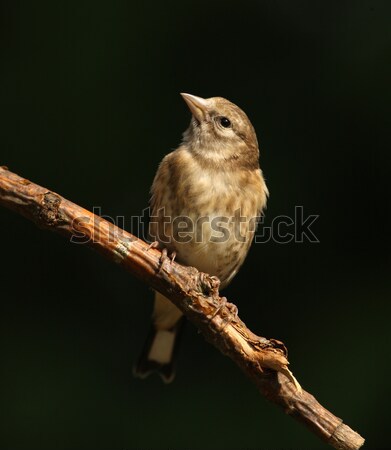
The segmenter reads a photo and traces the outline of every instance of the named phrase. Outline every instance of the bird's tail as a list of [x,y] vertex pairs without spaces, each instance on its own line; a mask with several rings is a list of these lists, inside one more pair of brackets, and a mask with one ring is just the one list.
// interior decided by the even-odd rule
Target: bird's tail
[[184,322],[184,318],[180,310],[159,292],[155,292],[155,299],[152,320],[152,325],[148,335],[139,359],[133,370],[135,377],[144,378],[153,372],[157,372],[166,384],[174,380],[175,372],[175,358],[177,354],[180,337]]
[[175,361],[178,350],[181,332],[186,319],[182,316],[172,328],[168,330],[162,329],[158,329],[152,323],[150,330],[139,358],[133,369],[134,376],[143,379],[155,371],[166,384],[172,382],[175,376]]

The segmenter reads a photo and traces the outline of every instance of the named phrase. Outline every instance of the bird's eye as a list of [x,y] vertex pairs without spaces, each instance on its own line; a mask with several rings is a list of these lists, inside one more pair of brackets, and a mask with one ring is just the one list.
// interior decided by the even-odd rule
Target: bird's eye
[[229,128],[231,126],[231,122],[228,118],[224,117],[220,117],[220,119],[219,120],[221,125],[225,128]]

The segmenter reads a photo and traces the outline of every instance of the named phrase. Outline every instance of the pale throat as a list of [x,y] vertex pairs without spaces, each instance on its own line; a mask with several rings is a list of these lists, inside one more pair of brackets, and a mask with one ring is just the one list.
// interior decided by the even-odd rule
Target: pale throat
[[235,159],[239,158],[242,149],[240,143],[230,143],[229,140],[222,142],[216,139],[205,139],[205,140],[193,142],[188,142],[186,146],[188,147],[189,151],[198,157],[204,160],[216,163],[223,163],[228,160]]

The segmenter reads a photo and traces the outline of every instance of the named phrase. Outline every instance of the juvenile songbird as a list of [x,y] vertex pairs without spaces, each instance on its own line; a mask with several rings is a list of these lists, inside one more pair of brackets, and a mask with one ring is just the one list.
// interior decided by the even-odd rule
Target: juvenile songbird
[[[240,108],[224,98],[216,97],[206,99],[189,94],[181,93],[192,114],[190,126],[184,133],[181,145],[174,151],[165,156],[158,169],[151,188],[151,212],[150,233],[152,238],[184,265],[194,266],[201,271],[218,277],[221,282],[220,288],[226,287],[238,271],[246,256],[253,238],[257,220],[266,204],[268,192],[259,164],[259,152],[257,138],[253,127],[247,116]],[[158,372],[166,383],[174,378],[174,357],[176,352],[182,313],[160,293],[156,292],[151,331],[134,371],[136,376],[143,378],[153,371]]]

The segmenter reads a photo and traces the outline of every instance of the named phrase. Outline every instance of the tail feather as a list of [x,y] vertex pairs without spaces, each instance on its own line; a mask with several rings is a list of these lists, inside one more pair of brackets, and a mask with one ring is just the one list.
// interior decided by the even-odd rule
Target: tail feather
[[175,325],[169,330],[158,330],[155,325],[152,325],[140,356],[133,369],[134,376],[142,379],[155,372],[160,376],[165,383],[171,383],[175,376],[175,360],[178,352],[180,339],[185,321],[184,317],[181,317]]

